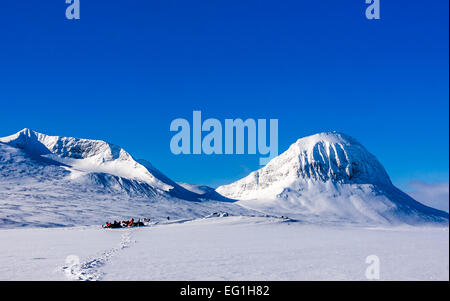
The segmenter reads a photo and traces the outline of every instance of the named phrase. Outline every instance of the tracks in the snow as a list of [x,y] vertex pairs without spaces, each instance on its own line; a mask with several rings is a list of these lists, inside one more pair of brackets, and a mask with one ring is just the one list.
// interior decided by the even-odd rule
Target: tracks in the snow
[[132,238],[132,233],[135,229],[124,229],[121,235],[121,239],[118,247],[106,250],[98,255],[91,257],[84,262],[80,262],[79,258],[73,255],[66,258],[66,264],[62,268],[63,273],[64,271],[66,277],[70,280],[81,281],[95,281],[100,280],[104,275],[100,269],[114,256],[123,249],[127,248],[135,242]]

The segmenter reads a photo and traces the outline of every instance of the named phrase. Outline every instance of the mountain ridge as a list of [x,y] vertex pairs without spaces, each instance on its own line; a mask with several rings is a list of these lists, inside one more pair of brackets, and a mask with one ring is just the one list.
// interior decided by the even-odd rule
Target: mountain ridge
[[209,216],[215,212],[226,212],[231,215],[248,215],[257,213],[235,204],[235,200],[230,200],[216,194],[197,194],[182,187],[163,174],[149,162],[135,159],[122,148],[100,140],[93,140],[68,137],[50,136],[25,129],[15,134],[0,139],[0,228],[35,227],[58,227],[102,224],[106,221],[134,218],[149,218],[153,220],[178,219],[191,219]]
[[[145,160],[135,159],[121,147],[104,141],[46,135],[26,128],[12,135],[0,139],[0,208],[0,225],[72,225],[76,223],[91,223],[117,215],[138,216],[149,213],[159,217],[172,216],[183,218],[190,216],[207,216],[214,212],[226,212],[239,214],[288,216],[304,222],[324,223],[391,224],[401,223],[414,224],[427,222],[436,223],[448,222],[448,213],[420,204],[394,186],[380,162],[351,136],[334,132],[321,133],[297,140],[287,151],[270,161],[267,165],[234,183],[214,189],[206,186],[175,182]],[[15,221],[19,215],[21,220]]]
[[[126,191],[151,196],[160,191],[174,197],[191,201],[203,201],[212,199],[213,195],[197,194],[183,187],[172,180],[146,160],[142,159],[135,159],[120,146],[99,140],[46,135],[30,129],[26,128],[12,135],[0,138],[0,142],[22,149],[33,157],[48,162],[71,168],[94,182],[106,188],[117,187],[121,186]],[[226,198],[217,195],[215,197],[225,201]]]

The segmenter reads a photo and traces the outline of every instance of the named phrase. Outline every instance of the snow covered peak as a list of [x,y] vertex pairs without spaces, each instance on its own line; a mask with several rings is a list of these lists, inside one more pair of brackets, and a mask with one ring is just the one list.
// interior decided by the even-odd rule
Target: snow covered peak
[[130,194],[152,195],[156,193],[189,201],[199,201],[212,200],[228,202],[232,201],[218,194],[211,188],[209,192],[195,193],[181,186],[165,175],[146,160],[135,159],[127,152],[119,146],[103,141],[68,137],[50,136],[26,128],[16,133],[0,139],[0,143],[22,150],[34,160],[48,164],[61,166],[70,173],[70,180],[86,181],[95,183],[105,187],[124,191]]
[[[50,136],[25,128],[17,133],[4,138],[0,138],[0,141],[23,149],[32,150],[40,155],[45,154],[49,152],[62,157],[67,158],[80,159],[95,158],[99,163],[103,163],[107,161],[120,160],[132,160],[132,157],[124,150],[118,146],[99,140],[80,139],[78,138],[54,136]],[[46,147],[47,151],[43,148],[37,148],[35,147],[40,144]]]
[[295,182],[323,182],[374,184],[391,184],[389,177],[384,169],[377,159],[352,137],[336,132],[325,132],[302,138],[291,145],[287,151],[272,160],[264,167],[252,173],[248,176],[232,184],[219,187],[217,191],[229,197],[242,197],[242,195],[252,195],[252,191],[259,191],[272,188],[279,192],[284,188]]
[[26,128],[8,137],[0,138],[0,142],[22,149],[34,157],[42,157],[53,160],[68,166],[74,171],[82,173],[72,173],[79,175],[86,173],[104,173],[135,180],[145,182],[166,191],[173,187],[159,180],[145,167],[134,160],[132,156],[119,146],[99,140],[82,139],[70,137],[50,136]]
[[269,163],[268,169],[278,169],[287,161],[293,164],[293,171],[297,172],[297,176],[301,178],[319,181],[326,181],[330,180],[339,182],[371,183],[375,184],[379,183],[390,184],[391,182],[387,173],[375,156],[370,153],[355,139],[347,135],[336,132],[325,132],[302,138],[298,140],[283,154]]
[[387,223],[404,222],[413,224],[417,222],[429,221],[448,222],[448,214],[419,203],[401,191],[392,184],[386,172],[377,159],[352,137],[336,132],[328,132],[314,135],[300,139],[290,146],[287,151],[270,161],[267,165],[244,178],[231,184],[217,188],[217,192],[231,199],[239,200],[238,204],[248,208],[270,213],[294,216],[302,220],[319,221],[339,221]]

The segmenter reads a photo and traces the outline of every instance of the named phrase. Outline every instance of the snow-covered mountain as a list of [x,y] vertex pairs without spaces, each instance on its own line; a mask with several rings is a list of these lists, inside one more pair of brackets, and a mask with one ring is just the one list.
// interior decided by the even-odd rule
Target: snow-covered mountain
[[49,226],[56,225],[97,224],[113,218],[122,218],[131,216],[160,218],[170,216],[174,218],[184,218],[205,216],[217,211],[224,211],[240,214],[249,211],[216,194],[199,194],[186,189],[173,181],[145,160],[136,160],[128,153],[118,146],[103,141],[44,135],[27,128],[13,135],[0,139],[0,226]]
[[124,178],[147,184],[154,190],[169,191],[172,187],[159,180],[146,168],[134,160],[130,154],[120,147],[103,141],[54,136],[50,136],[33,131],[29,129],[23,129],[17,133],[8,137],[0,138],[0,142],[25,151],[30,157],[51,163],[61,166],[70,167],[74,177],[96,174],[106,174],[120,178]]
[[135,159],[121,147],[102,141],[45,135],[25,128],[16,134],[0,139],[0,227],[35,226],[60,226],[98,224],[111,219],[120,219],[129,217],[172,218],[194,218],[207,216],[215,212],[225,212],[238,215],[272,214],[283,215],[311,222],[390,223],[404,222],[414,224],[421,222],[448,222],[448,214],[420,204],[392,185],[388,175],[380,163],[360,144],[352,138],[339,133],[323,133],[298,140],[284,153],[270,162],[267,166],[232,184],[220,187],[216,190],[206,186],[175,182],[169,178],[147,161]]
[[32,158],[39,161],[64,167],[71,172],[71,178],[95,183],[113,191],[120,190],[131,195],[137,195],[152,196],[159,193],[193,201],[202,201],[207,200],[203,194],[197,194],[180,186],[162,173],[146,160],[136,160],[122,148],[104,141],[54,136],[50,136],[27,129],[23,129],[17,133],[8,137],[0,138],[0,142],[22,150]]
[[296,142],[285,152],[272,160],[264,167],[252,173],[246,177],[234,183],[217,188],[217,192],[229,198],[240,200],[239,204],[245,207],[263,211],[269,213],[281,214],[310,221],[338,221],[372,223],[407,223],[414,224],[424,222],[448,222],[448,213],[428,207],[416,201],[393,185],[387,173],[378,160],[353,138],[343,134],[334,132],[327,132],[314,135],[300,139]]

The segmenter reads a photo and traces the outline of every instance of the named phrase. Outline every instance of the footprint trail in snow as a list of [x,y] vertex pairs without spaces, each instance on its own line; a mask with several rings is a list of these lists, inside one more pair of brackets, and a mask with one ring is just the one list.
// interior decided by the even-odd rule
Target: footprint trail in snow
[[70,280],[79,281],[96,281],[101,279],[104,275],[100,270],[108,261],[120,251],[128,247],[135,242],[132,238],[132,229],[127,229],[122,233],[120,242],[119,247],[110,249],[105,251],[98,256],[92,257],[83,262],[80,262],[79,257],[75,255],[71,255],[66,258],[66,264],[62,268],[63,273],[64,271],[66,277]]

